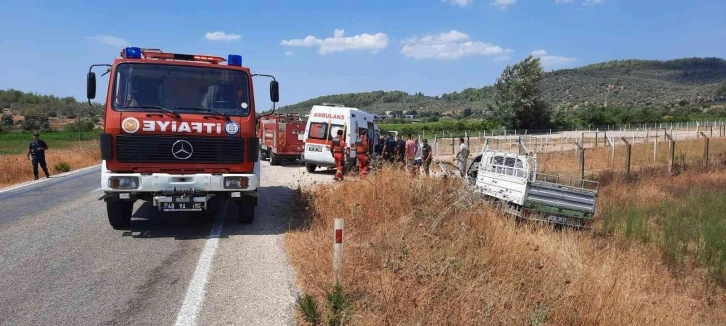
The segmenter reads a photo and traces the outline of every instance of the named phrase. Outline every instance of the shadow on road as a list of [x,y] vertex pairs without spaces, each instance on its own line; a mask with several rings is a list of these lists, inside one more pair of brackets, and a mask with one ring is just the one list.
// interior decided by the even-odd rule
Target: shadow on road
[[275,235],[284,233],[292,213],[294,198],[293,189],[279,186],[260,187],[257,192],[260,196],[255,212],[255,221],[251,224],[241,224],[238,220],[239,207],[234,202],[216,198],[211,200],[209,210],[200,212],[161,212],[149,202],[144,202],[133,213],[131,223],[128,228],[119,230],[120,236],[124,236],[141,239],[162,238],[173,238],[177,240],[190,240],[210,238],[210,232],[221,209],[226,208],[224,219],[224,225],[218,238],[226,238],[238,235]]

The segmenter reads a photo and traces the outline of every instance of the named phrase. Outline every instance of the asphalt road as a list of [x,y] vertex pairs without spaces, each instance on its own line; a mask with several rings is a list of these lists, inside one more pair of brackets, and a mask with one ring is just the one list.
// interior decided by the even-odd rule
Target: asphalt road
[[113,230],[108,223],[104,203],[99,200],[100,172],[97,168],[0,193],[0,325],[196,325],[288,325],[293,323],[296,289],[294,271],[288,263],[283,244],[293,189],[298,181],[325,181],[333,176],[323,173],[309,175],[299,166],[271,166],[263,161],[260,195],[254,224],[243,225],[236,222],[234,205],[222,205],[219,213],[159,213],[148,203],[137,201],[129,230]]

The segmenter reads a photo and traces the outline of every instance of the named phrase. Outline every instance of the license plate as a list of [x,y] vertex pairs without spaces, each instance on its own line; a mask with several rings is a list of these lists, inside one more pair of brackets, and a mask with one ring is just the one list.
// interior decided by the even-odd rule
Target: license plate
[[308,149],[309,151],[316,152],[322,152],[322,148],[321,147],[317,147],[309,146]]
[[204,203],[198,202],[176,202],[172,203],[168,202],[161,202],[161,209],[164,211],[202,211],[204,207]]
[[558,216],[549,216],[549,220],[552,222],[560,224],[566,224],[567,222],[567,218]]

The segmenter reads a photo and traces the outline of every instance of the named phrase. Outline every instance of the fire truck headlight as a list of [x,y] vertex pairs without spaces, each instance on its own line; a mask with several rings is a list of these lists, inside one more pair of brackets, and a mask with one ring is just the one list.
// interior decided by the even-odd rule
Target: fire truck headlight
[[139,185],[139,178],[134,176],[116,176],[109,178],[108,183],[109,187],[113,189],[137,189]]
[[224,180],[224,188],[229,189],[244,189],[248,187],[248,178],[246,177],[225,177]]

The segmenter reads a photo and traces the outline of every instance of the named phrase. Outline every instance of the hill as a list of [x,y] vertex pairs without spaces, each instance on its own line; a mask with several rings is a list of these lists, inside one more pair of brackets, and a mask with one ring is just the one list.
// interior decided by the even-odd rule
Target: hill
[[[540,85],[545,101],[558,108],[577,108],[583,106],[633,107],[657,105],[663,107],[688,106],[698,106],[716,101],[718,88],[726,84],[726,60],[719,58],[688,58],[665,61],[649,60],[618,60],[588,65],[583,67],[547,72]],[[392,111],[415,110],[419,112],[439,112],[445,115],[456,115],[468,108],[475,112],[481,112],[492,105],[495,91],[493,85],[480,88],[468,88],[461,91],[439,96],[426,96],[421,93],[411,94],[400,91],[377,91],[323,96],[280,108],[281,112],[308,112],[312,105],[326,102],[339,103],[377,113]],[[723,101],[726,94],[721,94]]]

